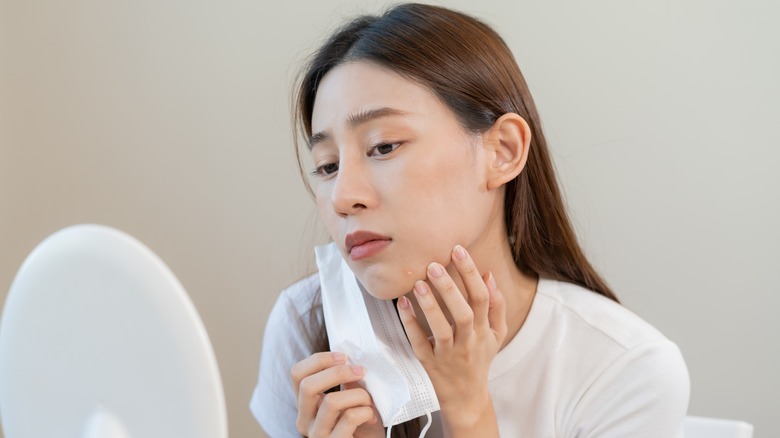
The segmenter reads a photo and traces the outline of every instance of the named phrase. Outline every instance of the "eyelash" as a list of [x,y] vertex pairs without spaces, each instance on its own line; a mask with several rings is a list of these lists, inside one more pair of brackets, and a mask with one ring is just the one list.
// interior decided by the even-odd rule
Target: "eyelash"
[[[390,154],[396,150],[403,142],[383,142],[369,148],[368,152],[368,156],[375,156],[372,154],[382,147],[389,146],[394,148],[388,152],[383,154],[379,154],[379,156],[385,156]],[[313,176],[323,177],[327,177],[333,175],[337,169],[332,172],[328,173],[325,172],[325,168],[332,166],[336,166],[338,169],[338,163],[326,163],[315,168],[315,170],[311,172]]]

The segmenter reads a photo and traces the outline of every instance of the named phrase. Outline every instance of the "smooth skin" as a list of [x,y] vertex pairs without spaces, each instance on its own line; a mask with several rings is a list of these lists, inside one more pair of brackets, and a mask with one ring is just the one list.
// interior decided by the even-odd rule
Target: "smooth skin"
[[[351,268],[368,292],[380,299],[399,298],[399,314],[415,353],[431,378],[439,400],[445,437],[498,436],[498,426],[488,388],[488,371],[495,356],[519,331],[531,307],[538,279],[520,272],[514,262],[504,222],[504,185],[523,171],[530,146],[530,128],[518,114],[502,115],[487,132],[476,134],[465,132],[454,113],[425,87],[379,65],[354,60],[337,66],[323,77],[317,93],[312,118],[313,142],[311,151],[316,171],[314,190],[321,219]],[[298,399],[298,430],[308,437],[385,436],[369,394],[355,383],[361,378],[335,353],[316,353],[293,366],[292,377]],[[351,260],[344,241],[346,235],[359,229],[386,235],[392,242],[378,254],[361,260]],[[323,391],[340,384],[347,394],[338,398]]]

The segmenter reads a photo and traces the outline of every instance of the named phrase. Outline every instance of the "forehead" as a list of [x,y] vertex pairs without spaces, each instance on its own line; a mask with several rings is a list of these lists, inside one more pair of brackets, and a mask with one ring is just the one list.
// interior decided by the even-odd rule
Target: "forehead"
[[390,108],[404,112],[410,115],[424,115],[434,113],[449,112],[448,108],[426,87],[386,68],[372,63],[351,61],[340,65],[334,68],[325,75],[320,83],[315,99],[312,116],[312,133],[341,129],[345,127],[351,115],[378,108]]

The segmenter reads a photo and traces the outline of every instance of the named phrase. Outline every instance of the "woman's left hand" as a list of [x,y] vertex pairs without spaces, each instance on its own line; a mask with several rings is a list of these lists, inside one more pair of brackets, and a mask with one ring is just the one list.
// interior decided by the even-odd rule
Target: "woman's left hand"
[[448,436],[498,436],[497,424],[488,388],[488,371],[506,336],[505,302],[491,273],[481,276],[469,254],[459,245],[453,250],[452,260],[466,290],[463,294],[443,266],[437,263],[431,263],[427,270],[428,279],[439,294],[452,316],[453,325],[447,320],[428,284],[419,280],[414,287],[415,297],[424,314],[432,333],[430,339],[420,326],[410,302],[405,296],[398,300],[399,314],[415,354],[430,377],[440,403],[443,426]]

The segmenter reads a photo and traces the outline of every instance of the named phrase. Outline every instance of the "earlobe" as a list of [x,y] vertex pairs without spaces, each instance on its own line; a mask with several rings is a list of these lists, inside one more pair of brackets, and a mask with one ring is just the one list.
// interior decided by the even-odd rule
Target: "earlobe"
[[484,144],[489,150],[490,158],[488,172],[488,189],[495,189],[514,179],[523,169],[526,163],[530,147],[531,131],[527,122],[520,115],[513,113],[507,113],[500,117],[485,134]]

